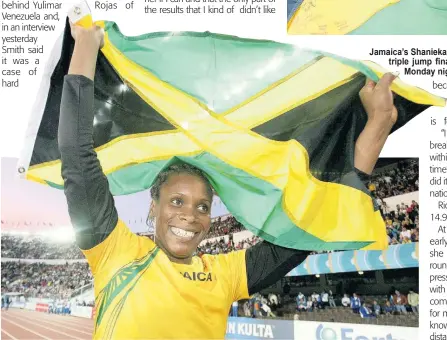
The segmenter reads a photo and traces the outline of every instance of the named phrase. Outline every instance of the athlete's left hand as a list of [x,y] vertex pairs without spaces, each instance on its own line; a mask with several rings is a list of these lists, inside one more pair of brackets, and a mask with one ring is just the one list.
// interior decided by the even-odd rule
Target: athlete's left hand
[[393,81],[397,78],[398,74],[386,73],[382,77],[377,84],[368,78],[366,84],[359,93],[361,101],[368,115],[368,124],[376,126],[391,127],[396,123],[398,116],[398,112],[394,104],[394,98],[393,93],[390,88]]

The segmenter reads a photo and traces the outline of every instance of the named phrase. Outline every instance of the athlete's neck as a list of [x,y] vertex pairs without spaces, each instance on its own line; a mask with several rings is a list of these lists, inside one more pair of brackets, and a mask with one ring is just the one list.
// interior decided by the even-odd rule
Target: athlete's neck
[[184,258],[180,258],[176,257],[169,253],[165,247],[160,242],[159,243],[157,238],[155,238],[155,244],[164,252],[171,262],[177,263],[180,264],[188,264],[188,265],[192,263],[192,256],[191,256]]
[[184,258],[177,258],[170,255],[165,252],[168,257],[170,260],[172,262],[180,264],[192,264],[192,257]]

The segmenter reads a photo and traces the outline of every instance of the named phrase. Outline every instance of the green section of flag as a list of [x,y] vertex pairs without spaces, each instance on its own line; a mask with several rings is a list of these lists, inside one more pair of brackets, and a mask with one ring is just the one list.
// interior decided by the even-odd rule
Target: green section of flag
[[105,26],[110,42],[126,57],[149,71],[163,81],[168,83],[199,100],[217,113],[221,113],[236,106],[308,64],[317,58],[324,56],[332,58],[361,72],[377,82],[377,77],[372,70],[359,61],[349,59],[321,51],[310,51],[291,45],[271,41],[244,39],[238,37],[208,33],[183,32],[179,33],[165,32],[148,34],[132,37],[126,37],[119,30],[117,24],[107,21]]
[[[122,195],[137,192],[150,187],[160,171],[176,162],[183,162],[191,164],[204,171],[210,179],[214,188],[228,209],[245,227],[255,234],[272,243],[287,247],[296,248],[299,243],[299,249],[310,250],[359,249],[367,246],[369,242],[326,242],[308,233],[294,224],[283,210],[281,190],[266,182],[229,165],[210,154],[205,152],[195,156],[187,157],[177,157],[164,161],[158,161],[130,166],[117,171],[107,176],[109,180],[111,192],[115,195]],[[271,207],[268,209],[259,209],[259,207]],[[264,226],[262,230],[257,227]]]

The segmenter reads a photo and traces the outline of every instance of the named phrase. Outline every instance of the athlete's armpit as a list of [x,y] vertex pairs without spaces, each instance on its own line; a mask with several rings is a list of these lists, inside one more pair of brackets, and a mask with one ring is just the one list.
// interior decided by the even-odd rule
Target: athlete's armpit
[[230,303],[234,302],[239,300],[248,298],[249,296],[247,288],[247,277],[244,269],[246,266],[246,256],[245,254],[246,250],[241,250],[237,251],[234,251],[224,255],[218,255],[217,258],[225,259],[227,269],[225,274],[229,275],[230,291]]
[[304,261],[311,252],[280,247],[264,241],[246,250],[246,266],[248,290],[249,294],[251,295],[267,288],[282,278],[289,272]]

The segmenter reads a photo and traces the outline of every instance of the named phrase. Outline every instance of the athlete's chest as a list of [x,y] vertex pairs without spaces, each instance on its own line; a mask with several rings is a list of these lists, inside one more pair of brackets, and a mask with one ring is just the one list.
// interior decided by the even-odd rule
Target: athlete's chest
[[138,304],[142,310],[147,305],[149,309],[154,306],[174,308],[180,304],[195,309],[205,306],[210,307],[215,310],[220,308],[224,310],[231,305],[231,285],[229,273],[218,263],[203,262],[196,257],[191,265],[174,264],[161,253],[150,255],[128,264],[115,271],[104,283],[103,287],[97,294],[97,304],[110,306],[118,303],[124,305]]
[[175,264],[161,257],[154,260],[153,268],[149,268],[141,279],[141,283],[134,289],[143,290],[150,288],[150,292],[157,295],[147,297],[152,300],[159,300],[163,302],[168,296],[178,302],[183,301],[188,304],[197,305],[203,303],[209,305],[211,300],[220,305],[226,306],[229,301],[229,290],[230,284],[228,274],[218,265],[212,266],[201,262],[196,257],[191,265],[185,265]]
[[[119,294],[109,293],[107,298],[115,300],[103,304],[107,311],[103,310],[105,318],[100,322],[106,327],[110,318],[114,318],[117,328],[113,327],[115,332],[123,334],[132,330],[144,337],[150,337],[160,335],[167,338],[189,335],[194,337],[199,329],[211,337],[215,334],[223,334],[226,319],[231,303],[231,294],[227,277],[219,268],[212,268],[198,264],[189,266],[177,266],[164,261],[158,261],[154,260],[150,265],[124,287]],[[115,289],[127,279],[125,275],[115,283]],[[174,319],[176,326],[172,326]]]

